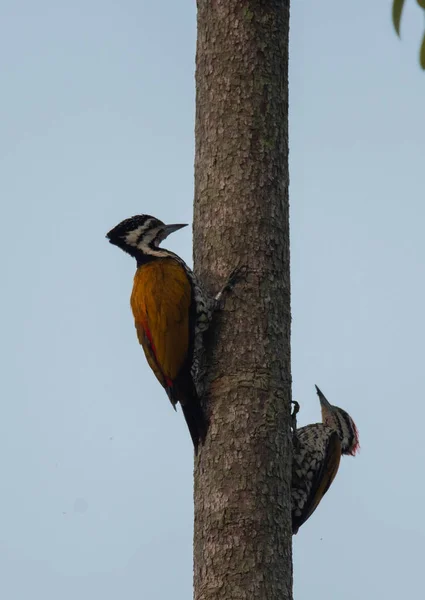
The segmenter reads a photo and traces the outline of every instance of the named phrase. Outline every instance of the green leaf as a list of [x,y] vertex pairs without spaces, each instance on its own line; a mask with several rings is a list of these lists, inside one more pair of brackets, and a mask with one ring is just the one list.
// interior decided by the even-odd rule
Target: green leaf
[[419,56],[420,64],[422,69],[425,70],[425,35],[424,35],[421,46],[420,50],[420,54]]
[[404,0],[394,0],[392,10],[392,19],[395,30],[398,36],[400,37],[400,23],[402,11],[403,10]]
[[425,0],[417,0],[418,5],[424,9],[425,9]]

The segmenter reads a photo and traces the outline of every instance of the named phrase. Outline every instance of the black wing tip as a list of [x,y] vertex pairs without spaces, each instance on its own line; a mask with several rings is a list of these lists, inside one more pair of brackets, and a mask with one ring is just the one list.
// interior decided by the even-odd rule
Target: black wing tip
[[302,515],[296,517],[293,513],[292,518],[292,535],[296,535],[299,531],[300,527],[304,524],[305,520]]

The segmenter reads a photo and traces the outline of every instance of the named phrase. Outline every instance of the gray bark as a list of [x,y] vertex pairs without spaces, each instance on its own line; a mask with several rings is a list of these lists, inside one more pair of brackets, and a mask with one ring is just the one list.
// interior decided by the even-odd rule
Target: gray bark
[[194,232],[194,262],[196,272],[210,292],[216,292],[238,262],[250,268],[247,280],[239,283],[226,302],[225,310],[217,314],[206,341],[208,365],[204,403],[210,422],[209,432],[195,464],[194,600],[288,600],[292,598],[292,540],[290,518],[291,447],[290,424],[291,377],[290,366],[290,281],[288,174],[288,48],[289,0],[198,0],[198,32],[196,70],[196,134]]

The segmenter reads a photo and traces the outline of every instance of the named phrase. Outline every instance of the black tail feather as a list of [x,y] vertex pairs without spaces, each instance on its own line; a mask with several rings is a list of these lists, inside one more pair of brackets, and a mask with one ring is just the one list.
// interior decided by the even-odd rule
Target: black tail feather
[[193,396],[188,399],[187,397],[184,406],[182,403],[182,410],[194,445],[195,455],[197,455],[199,443],[204,441],[207,431],[207,421],[201,406],[199,400],[196,396]]
[[182,370],[178,377],[174,382],[172,390],[172,403],[180,402],[182,409],[194,446],[196,456],[198,452],[198,447],[205,439],[208,426],[207,420],[199,399],[197,392],[190,373],[186,370]]

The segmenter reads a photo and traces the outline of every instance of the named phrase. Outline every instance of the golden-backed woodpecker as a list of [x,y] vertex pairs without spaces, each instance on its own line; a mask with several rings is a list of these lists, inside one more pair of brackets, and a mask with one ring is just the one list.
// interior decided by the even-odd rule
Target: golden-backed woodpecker
[[334,479],[339,467],[341,455],[355,455],[359,448],[359,437],[355,423],[347,412],[337,406],[331,405],[316,385],[317,392],[321,405],[322,423],[311,424],[294,431],[292,475],[292,524],[293,534],[297,533],[299,528],[313,513],[328,490]]
[[214,298],[205,294],[194,274],[181,258],[172,252],[158,246],[170,234],[186,226],[181,224],[166,225],[161,221],[149,215],[137,215],[121,222],[106,235],[109,241],[135,258],[137,266],[131,298],[131,306],[138,338],[150,367],[165,390],[173,406],[180,402],[196,452],[199,444],[205,438],[207,425],[197,392],[199,363],[198,358],[202,345],[202,337],[209,325],[214,311],[219,305],[222,293],[233,286],[235,274],[231,276],[221,292]]

